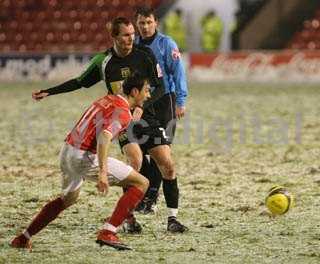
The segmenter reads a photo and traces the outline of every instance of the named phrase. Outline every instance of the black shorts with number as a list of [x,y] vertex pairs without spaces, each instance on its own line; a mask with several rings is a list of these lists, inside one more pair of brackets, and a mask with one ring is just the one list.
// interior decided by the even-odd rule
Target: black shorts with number
[[[134,126],[134,125],[129,126],[128,131],[122,132],[119,136],[119,142],[121,149],[127,144],[135,142],[139,144],[143,152],[143,153],[147,154],[148,150],[156,146],[161,145],[170,145],[172,142],[175,134],[176,126],[176,119],[175,108],[176,98],[175,93],[171,92],[164,95],[153,104],[153,106],[155,113],[155,122],[149,122],[154,125],[149,126],[145,123],[141,128],[141,125]],[[159,124],[156,126],[153,124]]]
[[160,122],[161,127],[166,128],[166,134],[170,143],[172,143],[175,134],[176,126],[176,117],[175,110],[176,98],[175,93],[171,92],[164,95],[153,104],[156,115],[156,119]]
[[118,138],[121,149],[126,145],[130,143],[138,143],[141,149],[144,154],[148,154],[148,150],[160,145],[169,145],[170,143],[169,139],[166,135],[165,129],[159,126],[155,127],[147,126],[146,124],[142,124],[142,125],[138,122],[132,122],[128,129],[120,134]]

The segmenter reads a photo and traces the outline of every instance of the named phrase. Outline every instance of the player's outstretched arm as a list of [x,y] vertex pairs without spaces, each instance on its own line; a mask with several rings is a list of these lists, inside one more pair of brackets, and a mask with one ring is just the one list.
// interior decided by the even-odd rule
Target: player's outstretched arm
[[36,100],[40,100],[48,96],[57,94],[70,92],[79,89],[83,87],[88,88],[92,86],[101,80],[100,71],[100,67],[102,62],[105,57],[105,54],[97,54],[90,62],[86,70],[77,78],[72,79],[65,82],[59,85],[45,90],[35,91],[32,94],[32,98]]
[[32,94],[32,98],[35,100],[40,100],[48,96],[57,94],[70,92],[81,88],[82,86],[80,82],[76,79],[72,79],[61,84],[45,90],[41,90],[33,91]]

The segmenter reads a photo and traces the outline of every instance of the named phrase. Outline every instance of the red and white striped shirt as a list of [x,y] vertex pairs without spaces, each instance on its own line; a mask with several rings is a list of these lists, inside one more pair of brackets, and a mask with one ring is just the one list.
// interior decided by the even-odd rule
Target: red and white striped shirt
[[78,149],[86,150],[96,154],[97,138],[101,131],[106,130],[111,133],[114,138],[123,130],[127,128],[132,118],[130,111],[129,105],[126,99],[120,95],[108,95],[101,98],[94,102],[85,112],[72,130],[67,136],[65,140],[67,143]]

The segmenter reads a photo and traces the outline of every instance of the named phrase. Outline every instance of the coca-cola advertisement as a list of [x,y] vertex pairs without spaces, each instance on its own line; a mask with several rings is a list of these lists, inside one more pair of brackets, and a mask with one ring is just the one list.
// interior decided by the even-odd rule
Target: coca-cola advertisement
[[217,81],[269,81],[302,82],[320,82],[320,52],[304,51],[306,52],[282,51],[277,52],[244,52],[228,53],[200,54],[198,53],[190,54],[189,63],[189,75],[191,80],[208,82]]

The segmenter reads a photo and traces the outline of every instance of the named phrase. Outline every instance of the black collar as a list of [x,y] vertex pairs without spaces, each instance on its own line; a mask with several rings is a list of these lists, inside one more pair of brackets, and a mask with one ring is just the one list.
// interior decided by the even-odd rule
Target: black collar
[[150,45],[152,43],[156,36],[158,32],[157,31],[150,37],[148,37],[144,39],[142,39],[141,35],[140,37],[140,44],[146,45]]

